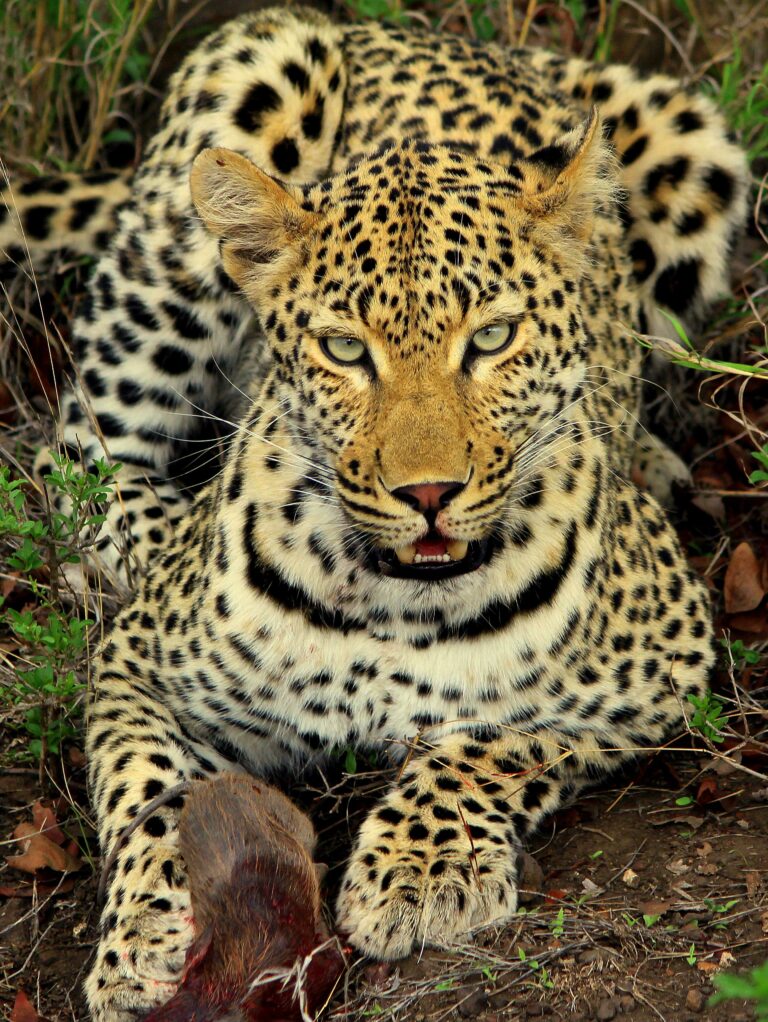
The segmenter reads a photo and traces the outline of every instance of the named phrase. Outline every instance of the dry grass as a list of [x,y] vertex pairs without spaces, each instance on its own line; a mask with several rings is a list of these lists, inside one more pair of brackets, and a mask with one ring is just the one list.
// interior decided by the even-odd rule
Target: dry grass
[[136,136],[135,112],[137,97],[147,89],[151,76],[151,42],[142,32],[151,11],[160,6],[158,0],[67,0],[33,3],[22,0],[7,0],[0,15],[0,81],[5,99],[0,106],[0,134],[5,162],[12,168],[89,169],[106,156],[105,149],[115,141],[129,141]]

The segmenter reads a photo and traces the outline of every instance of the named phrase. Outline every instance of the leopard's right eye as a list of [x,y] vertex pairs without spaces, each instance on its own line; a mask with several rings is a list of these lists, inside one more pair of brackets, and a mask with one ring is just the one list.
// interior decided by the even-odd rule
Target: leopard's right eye
[[329,336],[320,339],[320,346],[326,356],[336,363],[343,365],[351,365],[362,362],[367,357],[367,350],[364,344],[356,338],[341,336]]
[[470,345],[477,353],[490,355],[499,353],[508,347],[515,338],[517,331],[517,323],[511,322],[506,322],[490,325],[476,332],[470,339]]

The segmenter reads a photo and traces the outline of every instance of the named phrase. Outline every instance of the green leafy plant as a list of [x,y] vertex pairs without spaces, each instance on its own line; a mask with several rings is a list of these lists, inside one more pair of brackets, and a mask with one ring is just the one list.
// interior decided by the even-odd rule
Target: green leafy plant
[[701,698],[690,693],[687,697],[688,702],[695,708],[689,722],[691,728],[698,729],[705,738],[716,743],[724,742],[724,737],[719,733],[726,724],[728,718],[723,714],[724,706],[722,702],[715,697],[711,691],[707,691]]
[[745,975],[738,976],[726,973],[714,976],[712,980],[718,991],[709,999],[709,1005],[713,1006],[728,1000],[745,1000],[754,1003],[756,1022],[768,1022],[768,960]]
[[586,13],[586,4],[585,0],[564,0],[564,6],[570,15],[574,23],[580,34],[584,32]]
[[[721,903],[716,902],[712,899],[704,898],[705,907],[717,917],[726,915],[739,903],[739,899],[734,899]],[[711,924],[713,929],[723,930],[727,928],[728,924],[728,920],[715,921]]]
[[693,968],[697,963],[697,957],[694,943],[691,943],[688,954],[686,958],[686,962]]
[[108,481],[115,469],[102,460],[96,463],[92,472],[83,472],[64,456],[51,452],[56,468],[45,479],[50,493],[62,495],[66,509],[36,516],[29,504],[28,482],[13,477],[8,466],[0,467],[0,539],[11,551],[6,561],[29,591],[31,604],[18,609],[0,606],[0,620],[22,651],[14,667],[14,684],[0,690],[0,699],[6,706],[23,712],[23,729],[30,738],[24,756],[39,761],[42,774],[48,756],[60,754],[62,742],[77,733],[73,721],[82,684],[77,675],[77,665],[87,650],[88,630],[93,621],[63,603],[59,589],[59,566],[79,563],[93,536],[93,530],[105,519],[95,506],[107,499],[111,491]]
[[760,660],[760,653],[746,647],[742,639],[732,640],[723,637],[719,642],[728,652],[735,665],[738,667],[757,664]]
[[497,977],[497,973],[493,971],[490,965],[485,965],[481,970],[481,974],[486,981],[491,984],[495,984]]
[[522,947],[518,947],[518,956],[520,961],[528,966],[531,971],[535,974],[536,982],[545,988],[550,989],[554,988],[554,983],[547,969],[543,967],[539,961],[535,959],[528,958],[526,952]]
[[752,457],[757,460],[761,467],[750,473],[748,478],[750,483],[754,485],[759,484],[764,482],[768,482],[768,443],[759,451],[751,452]]
[[555,918],[550,925],[550,929],[554,937],[558,938],[563,935],[564,929],[564,921],[565,915],[563,906],[561,907],[558,912]]
[[487,0],[468,0],[468,6],[473,28],[478,38],[482,40],[490,40],[496,37],[497,31],[496,26],[489,13],[489,8],[494,8],[498,6],[498,1],[489,3]]
[[741,47],[735,42],[731,60],[723,65],[720,74],[720,81],[712,91],[717,102],[725,112],[729,121],[742,137],[751,161],[760,158],[768,154],[768,64],[764,65],[758,74],[751,77],[744,65]]
[[610,58],[612,42],[616,26],[618,12],[621,5],[620,0],[610,0],[606,21],[603,30],[599,33],[596,43],[594,56],[596,61],[608,61]]
[[353,0],[350,4],[355,16],[362,19],[380,20],[384,19],[399,20],[404,10],[410,5],[408,0]]

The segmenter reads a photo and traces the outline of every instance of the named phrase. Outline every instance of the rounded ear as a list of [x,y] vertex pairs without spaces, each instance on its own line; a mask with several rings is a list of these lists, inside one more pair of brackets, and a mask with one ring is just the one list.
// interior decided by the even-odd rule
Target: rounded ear
[[585,241],[591,237],[595,212],[600,206],[613,200],[618,190],[615,154],[603,137],[601,121],[597,108],[593,106],[582,125],[565,134],[556,142],[533,153],[523,164],[524,177],[521,203],[526,211],[538,221],[556,228],[560,232]]
[[202,150],[193,163],[190,181],[193,203],[209,231],[222,242],[222,256],[227,273],[245,290],[255,264],[271,263],[309,232],[319,219],[317,215],[302,209],[294,194],[238,153],[224,148]]

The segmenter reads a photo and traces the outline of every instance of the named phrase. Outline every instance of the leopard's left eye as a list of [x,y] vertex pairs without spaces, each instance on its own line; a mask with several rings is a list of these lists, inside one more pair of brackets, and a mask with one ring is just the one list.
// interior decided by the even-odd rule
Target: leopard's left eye
[[517,332],[517,323],[503,323],[488,326],[479,330],[471,337],[470,346],[476,353],[487,354],[496,354],[505,349],[513,340]]

